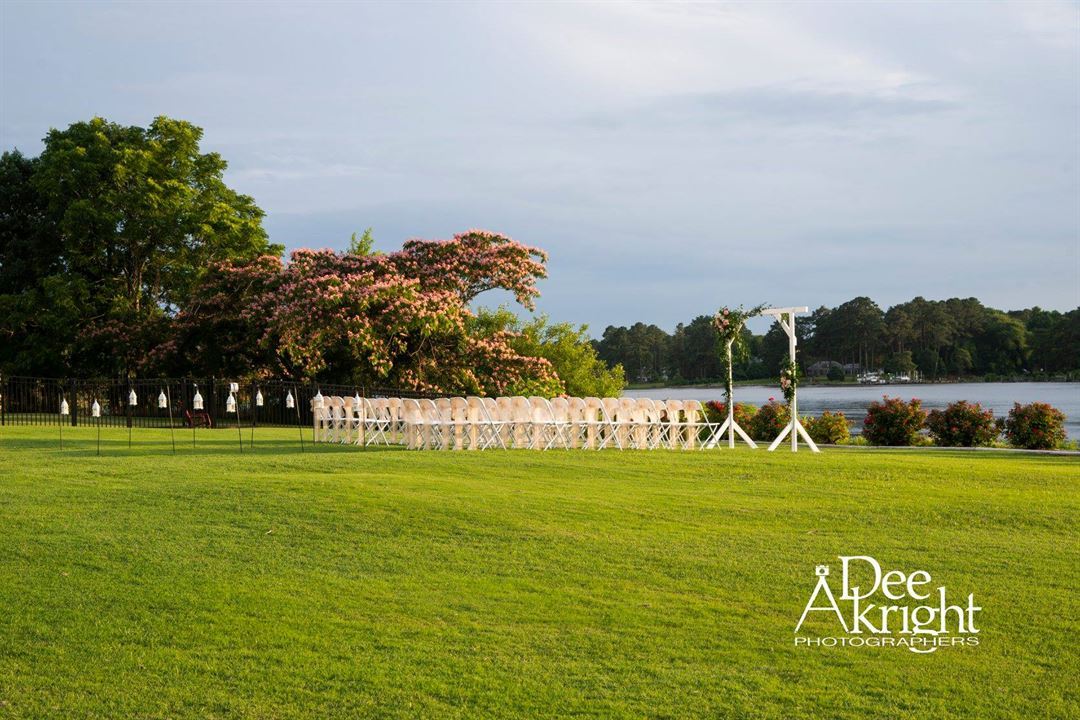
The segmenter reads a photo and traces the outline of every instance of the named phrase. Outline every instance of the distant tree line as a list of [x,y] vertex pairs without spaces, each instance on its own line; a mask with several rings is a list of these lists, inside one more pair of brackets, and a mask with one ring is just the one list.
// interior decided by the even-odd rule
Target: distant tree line
[[[918,371],[927,379],[973,376],[1012,377],[1027,375],[1062,375],[1080,370],[1080,308],[1065,313],[1032,308],[1009,312],[988,308],[975,298],[934,301],[919,297],[883,310],[869,297],[857,297],[834,308],[822,307],[798,319],[799,364],[803,373],[821,360],[832,364],[832,377],[837,378],[862,370],[879,370],[899,374]],[[718,381],[721,374],[712,315],[701,315],[669,333],[655,325],[637,323],[628,327],[608,326],[599,340],[594,341],[599,357],[611,365],[622,364],[629,383]],[[735,379],[773,378],[788,353],[788,338],[776,323],[763,336],[746,332],[750,357],[734,367]]]

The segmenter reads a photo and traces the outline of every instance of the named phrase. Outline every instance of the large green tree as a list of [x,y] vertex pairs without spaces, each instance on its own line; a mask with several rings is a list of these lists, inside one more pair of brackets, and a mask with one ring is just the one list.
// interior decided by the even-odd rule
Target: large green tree
[[251,198],[229,188],[222,179],[227,163],[216,153],[200,153],[201,129],[184,121],[158,117],[146,128],[121,125],[97,118],[47,133],[41,155],[29,160],[16,151],[4,153],[0,168],[0,292],[0,369],[37,374],[116,374],[148,369],[143,362],[165,335],[170,317],[191,299],[191,293],[212,262],[281,253],[282,247],[269,245],[260,210]]
[[589,340],[586,325],[576,326],[570,323],[552,323],[546,315],[538,315],[527,321],[523,321],[507,308],[501,307],[497,310],[480,309],[472,323],[472,330],[485,337],[508,332],[510,345],[519,355],[546,359],[555,371],[559,387],[555,392],[580,397],[604,397],[619,396],[626,385],[623,367],[617,363],[610,367],[598,355],[596,348]]
[[629,327],[608,326],[600,339],[595,345],[600,358],[610,366],[623,365],[627,379],[631,382],[651,382],[668,379],[675,373],[670,372],[669,361],[671,338],[665,331],[655,325],[638,322]]

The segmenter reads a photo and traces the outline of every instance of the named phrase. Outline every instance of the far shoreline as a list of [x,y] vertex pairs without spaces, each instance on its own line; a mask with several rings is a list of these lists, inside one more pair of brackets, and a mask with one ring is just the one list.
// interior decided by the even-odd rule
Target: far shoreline
[[[799,386],[803,388],[810,387],[898,387],[933,386],[963,384],[984,384],[1051,383],[1063,383],[1080,382],[1080,378],[1064,377],[1004,379],[987,380],[980,378],[957,378],[932,381],[865,383],[850,381],[809,380],[805,378],[800,379]],[[660,382],[650,383],[631,383],[626,385],[624,390],[644,390],[670,388],[724,389],[724,384],[720,381],[709,381],[707,382],[683,383]],[[732,383],[736,387],[776,387],[780,380],[755,379],[751,380],[737,380]]]

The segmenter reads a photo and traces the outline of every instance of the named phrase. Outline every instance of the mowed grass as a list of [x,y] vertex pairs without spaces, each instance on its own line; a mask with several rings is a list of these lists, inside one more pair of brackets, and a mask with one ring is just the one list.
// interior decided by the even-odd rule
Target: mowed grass
[[[240,455],[235,431],[221,430],[178,433],[175,457],[166,431],[136,430],[130,451],[125,430],[106,430],[102,457],[95,456],[93,429],[67,429],[62,453],[55,428],[0,428],[0,717],[114,718],[555,717],[981,717],[1077,717],[1080,462],[1071,457],[997,453],[843,450],[809,452],[414,452],[321,446],[301,454],[296,431],[262,429]],[[919,655],[900,648],[795,648],[793,630],[815,582],[814,565],[848,555],[874,555],[887,569],[926,570],[960,603],[971,591],[982,608],[980,644]]]

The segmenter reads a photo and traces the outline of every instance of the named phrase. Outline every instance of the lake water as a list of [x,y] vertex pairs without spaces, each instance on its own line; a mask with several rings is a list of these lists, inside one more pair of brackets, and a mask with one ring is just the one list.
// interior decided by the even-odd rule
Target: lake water
[[[1080,439],[1080,383],[977,383],[827,386],[800,385],[798,392],[798,405],[800,414],[817,415],[826,410],[843,412],[853,423],[852,432],[859,433],[868,405],[886,395],[906,399],[919,398],[925,410],[943,409],[947,404],[959,400],[979,403],[999,417],[1006,415],[1014,403],[1047,402],[1066,414],[1066,431],[1070,439]],[[629,397],[711,400],[724,401],[723,388],[682,387],[628,390],[623,393]],[[735,386],[734,391],[735,400],[760,406],[773,397],[782,402],[782,394],[777,386]]]

